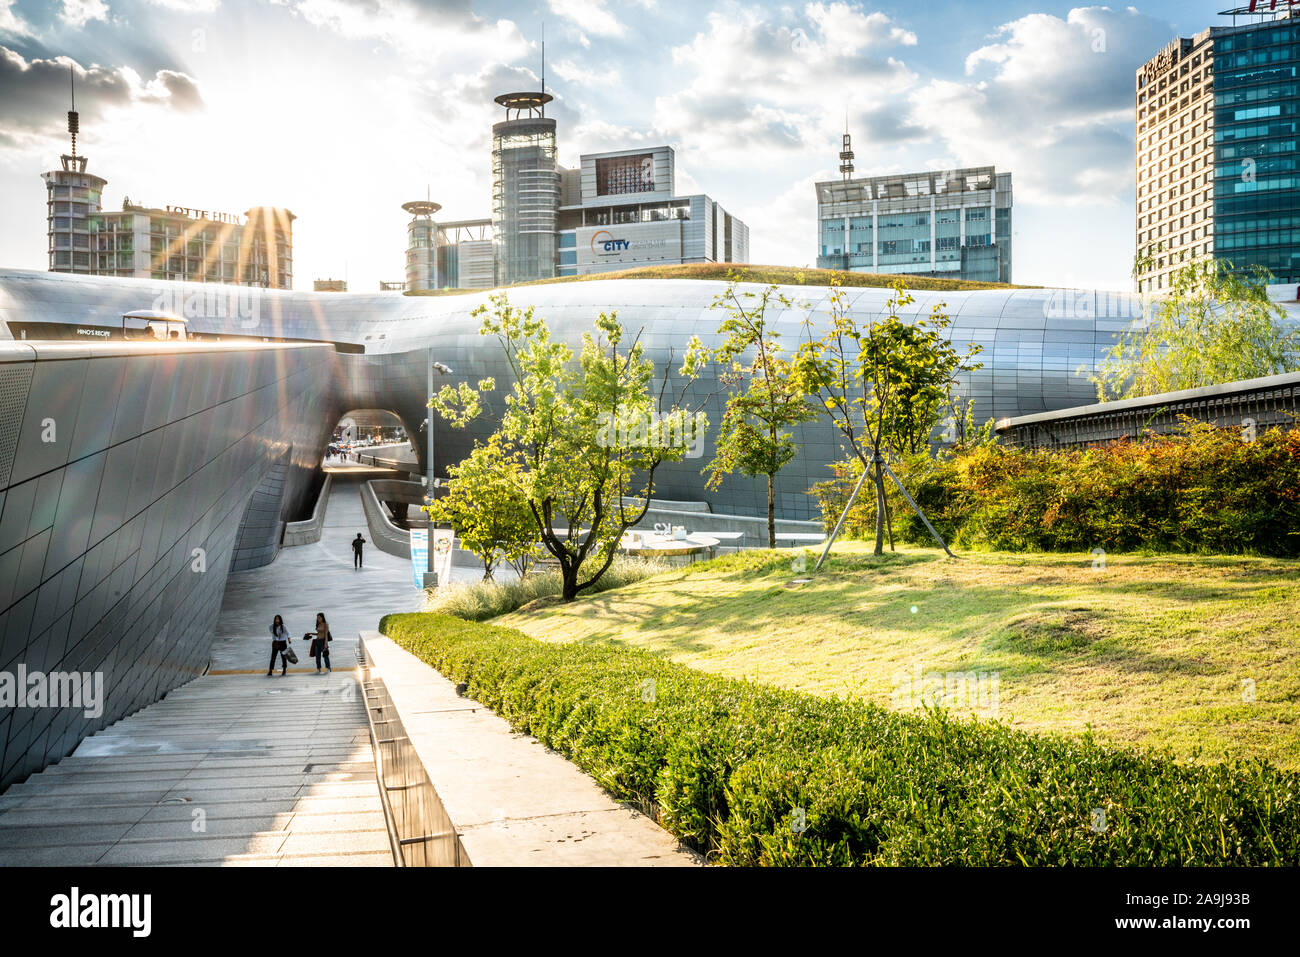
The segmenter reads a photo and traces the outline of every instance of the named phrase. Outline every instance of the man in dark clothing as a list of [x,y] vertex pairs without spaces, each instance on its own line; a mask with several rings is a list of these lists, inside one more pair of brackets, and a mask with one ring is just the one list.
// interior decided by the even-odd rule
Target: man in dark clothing
[[366,542],[361,533],[357,533],[356,537],[351,543],[354,554],[354,568],[360,568],[363,566],[362,553],[363,546]]

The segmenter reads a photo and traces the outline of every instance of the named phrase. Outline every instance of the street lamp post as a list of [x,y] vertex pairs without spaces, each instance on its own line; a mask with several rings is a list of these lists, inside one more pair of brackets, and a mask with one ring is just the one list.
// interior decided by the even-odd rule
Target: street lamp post
[[[427,502],[432,505],[435,499],[434,418],[434,409],[430,404],[426,421],[426,466]],[[426,568],[424,576],[424,587],[437,587],[438,583],[435,569],[434,524],[432,514],[428,521]],[[452,374],[452,370],[444,364],[432,359],[431,349],[428,365],[428,394],[431,401],[434,394],[434,372],[446,375]]]

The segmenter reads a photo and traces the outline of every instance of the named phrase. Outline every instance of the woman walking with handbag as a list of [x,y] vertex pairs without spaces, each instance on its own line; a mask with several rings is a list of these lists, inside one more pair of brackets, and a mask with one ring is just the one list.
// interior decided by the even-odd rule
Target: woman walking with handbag
[[332,638],[329,632],[328,623],[323,613],[318,613],[316,617],[316,631],[313,643],[313,649],[317,667],[317,674],[321,673],[321,664],[323,656],[326,671],[332,673],[328,645]]
[[272,645],[270,662],[267,676],[273,676],[273,672],[277,654],[280,656],[282,668],[281,677],[287,673],[287,669],[290,637],[281,615],[276,614],[270,627],[272,638]]

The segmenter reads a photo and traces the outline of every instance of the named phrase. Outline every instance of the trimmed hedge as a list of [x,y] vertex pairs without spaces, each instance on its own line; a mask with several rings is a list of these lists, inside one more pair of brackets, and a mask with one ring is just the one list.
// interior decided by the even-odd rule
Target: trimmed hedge
[[[1059,450],[1023,450],[988,444],[954,456],[912,458],[895,469],[945,540],[958,547],[1014,551],[1153,551],[1300,557],[1300,430],[1268,429],[1247,443],[1238,429],[1216,429],[1198,424],[1179,434],[1118,441],[1090,448]],[[860,471],[840,464],[836,479],[814,487],[828,525],[836,520]],[[890,486],[895,533],[904,542],[931,544],[928,531]],[[870,538],[874,533],[874,496],[861,494],[846,524],[849,537]]]
[[[438,615],[417,613],[385,616],[380,630],[452,680],[468,683],[468,695],[579,765],[617,798],[647,811],[666,829],[719,863],[733,865],[1293,865],[1300,861],[1300,775],[1260,761],[1198,765],[1174,760],[1170,754],[1104,748],[1092,738],[1026,733],[995,723],[956,720],[939,711],[921,715],[893,714],[877,706],[787,691],[706,674],[642,651],[611,645],[539,642],[515,630]],[[1093,830],[1093,810],[1105,810],[1105,829]]]

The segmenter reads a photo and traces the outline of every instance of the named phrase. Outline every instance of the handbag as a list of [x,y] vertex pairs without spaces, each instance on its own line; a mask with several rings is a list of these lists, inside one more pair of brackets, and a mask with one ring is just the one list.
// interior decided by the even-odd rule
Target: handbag
[[282,654],[289,664],[298,664],[298,657],[290,645],[286,645],[286,648]]

